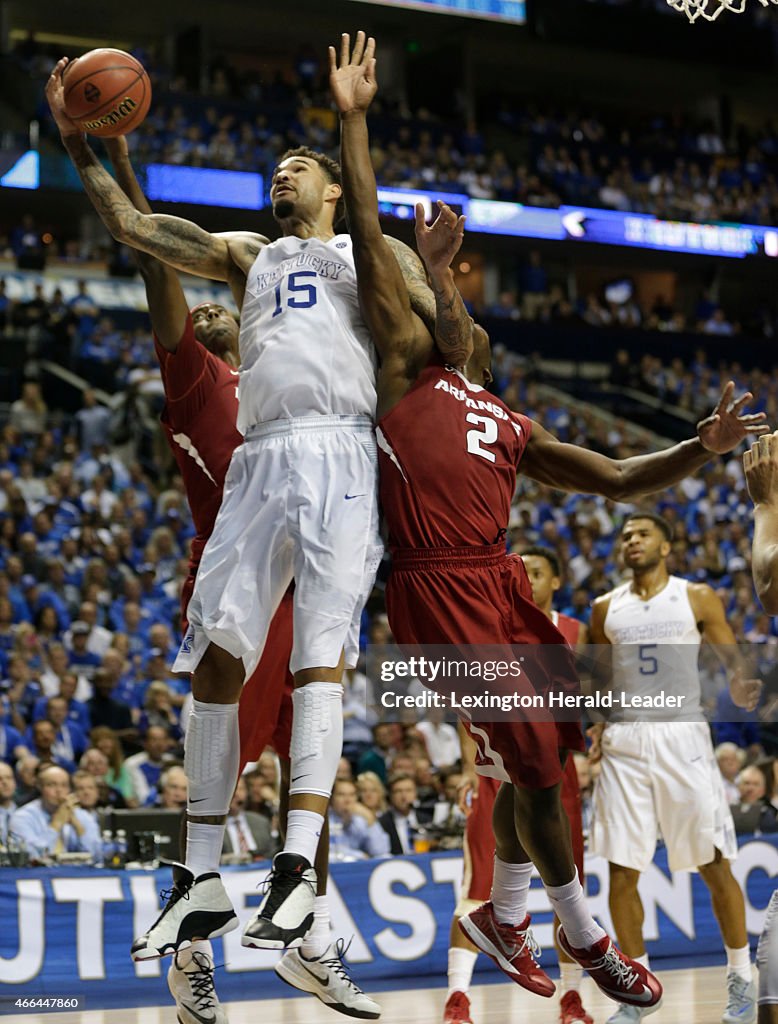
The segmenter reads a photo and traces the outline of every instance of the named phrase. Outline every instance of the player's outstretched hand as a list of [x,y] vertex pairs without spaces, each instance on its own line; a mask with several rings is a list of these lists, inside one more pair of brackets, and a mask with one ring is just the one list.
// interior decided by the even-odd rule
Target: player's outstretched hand
[[432,225],[427,226],[424,207],[420,202],[415,205],[415,232],[418,251],[430,273],[447,269],[461,246],[464,235],[465,216],[459,216],[445,203],[437,200],[438,214]]
[[355,111],[367,111],[377,91],[375,47],[375,41],[372,36],[366,40],[364,31],[359,31],[350,57],[350,37],[348,33],[342,34],[339,60],[334,46],[329,46],[330,74],[330,86],[334,101],[341,115]]
[[771,434],[763,434],[744,454],[743,464],[749,494],[754,504],[778,504],[778,431]]
[[46,86],[45,92],[53,117],[62,136],[75,135],[82,135],[83,131],[77,122],[71,119],[66,113],[64,99],[64,88],[62,76],[68,63],[68,58],[62,57],[53,69]]
[[758,679],[744,679],[741,670],[736,670],[733,674],[730,681],[730,695],[735,705],[751,712],[755,709],[759,701],[764,683]]
[[769,431],[765,413],[741,415],[741,410],[754,397],[749,391],[733,401],[735,385],[733,381],[728,381],[715,410],[710,416],[698,423],[697,428],[698,437],[704,448],[716,454],[725,454],[733,450],[750,433],[762,434]]

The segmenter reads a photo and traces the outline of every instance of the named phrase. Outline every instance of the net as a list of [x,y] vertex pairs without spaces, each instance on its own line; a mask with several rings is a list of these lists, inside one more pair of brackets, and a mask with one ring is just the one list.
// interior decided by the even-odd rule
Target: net
[[[724,12],[739,14],[744,13],[748,0],[666,0],[670,7],[686,14],[690,22],[695,22],[699,17],[709,21],[714,21]],[[778,0],[758,0],[763,7],[768,7],[771,3],[778,6]]]

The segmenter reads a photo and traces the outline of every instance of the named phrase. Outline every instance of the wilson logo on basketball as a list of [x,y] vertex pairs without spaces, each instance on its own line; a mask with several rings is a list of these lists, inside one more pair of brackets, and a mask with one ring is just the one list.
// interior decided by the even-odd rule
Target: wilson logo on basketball
[[89,121],[82,121],[83,128],[87,131],[93,131],[110,125],[114,125],[126,118],[133,113],[137,106],[137,103],[129,97],[125,97],[119,104],[106,114],[97,119]]
[[91,103],[97,102],[101,95],[100,89],[90,82],[85,85],[84,94],[86,100]]

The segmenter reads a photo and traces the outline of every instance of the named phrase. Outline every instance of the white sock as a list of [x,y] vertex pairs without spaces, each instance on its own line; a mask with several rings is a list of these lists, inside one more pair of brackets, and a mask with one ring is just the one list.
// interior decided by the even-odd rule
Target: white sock
[[293,722],[290,749],[290,796],[301,794],[312,794],[330,797],[343,747],[343,688],[338,684],[323,682],[312,682],[296,688],[293,694]]
[[200,952],[207,955],[213,964],[213,949],[210,940],[194,940],[190,946],[183,950],[179,950],[174,957],[174,961],[176,969],[183,970],[188,966],[192,959],[192,954],[196,952]]
[[730,948],[725,945],[725,949],[727,957],[727,970],[728,974],[734,974],[749,982],[752,980],[752,972],[749,946],[747,945],[741,948]]
[[456,947],[450,947],[448,951],[448,989],[447,998],[457,991],[467,994],[469,990],[478,953],[472,950]]
[[289,810],[287,821],[286,839],[283,852],[297,854],[305,857],[309,864],[313,865],[324,820],[324,816],[315,812],[303,810]]
[[521,925],[526,915],[527,898],[533,867],[532,863],[514,864],[503,862],[495,853],[493,879],[490,899],[494,907],[495,917],[500,924]]
[[220,859],[222,850],[224,831],[224,825],[203,824],[187,821],[186,863],[187,868],[193,873],[196,878],[207,872],[219,871]]
[[604,937],[606,933],[595,921],[591,915],[585,895],[576,872],[571,881],[564,886],[545,886],[551,904],[563,928],[570,945],[577,949],[586,949]]
[[301,954],[308,959],[318,959],[324,954],[331,942],[330,919],[328,896],[315,896],[314,905],[314,921],[312,927],[305,936],[300,947]]
[[571,963],[560,961],[560,987],[563,994],[570,991],[579,992],[580,988],[583,971],[582,967],[576,963]]
[[631,958],[636,962],[643,966],[646,970],[650,970],[649,957],[648,953],[644,953],[644,954],[638,957]]

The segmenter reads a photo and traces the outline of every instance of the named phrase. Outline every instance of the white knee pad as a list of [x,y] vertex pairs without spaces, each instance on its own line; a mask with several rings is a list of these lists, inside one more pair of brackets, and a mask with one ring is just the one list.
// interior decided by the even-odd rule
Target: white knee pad
[[761,1005],[778,1004],[778,889],[773,894],[767,909],[764,927],[759,940],[756,957],[756,964],[759,975],[759,992],[758,1003]]
[[186,733],[184,767],[189,781],[188,812],[196,816],[218,816],[227,814],[237,780],[240,758],[240,740],[238,722],[238,703],[226,705],[194,701]]
[[289,795],[306,793],[330,797],[343,745],[343,717],[342,710],[343,688],[337,683],[313,682],[295,689],[293,696],[293,722],[290,755],[291,766]]

